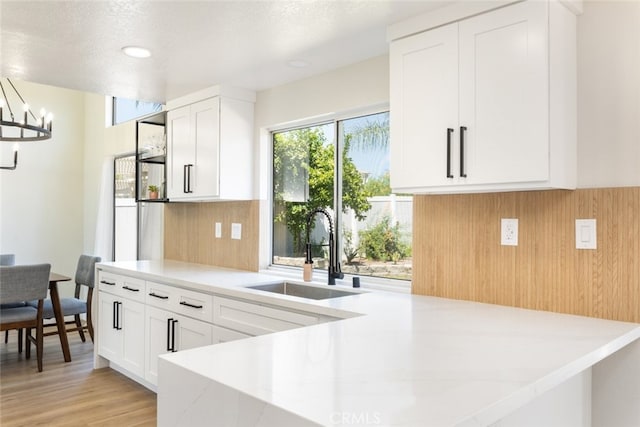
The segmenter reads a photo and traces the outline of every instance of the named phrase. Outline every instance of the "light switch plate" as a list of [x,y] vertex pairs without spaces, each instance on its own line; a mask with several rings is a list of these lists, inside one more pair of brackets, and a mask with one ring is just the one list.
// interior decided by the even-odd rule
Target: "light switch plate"
[[222,236],[222,225],[220,222],[216,222],[215,225],[215,238],[221,238]]
[[231,228],[231,238],[236,240],[240,240],[241,239],[241,235],[242,225],[239,223],[232,223]]
[[518,218],[501,218],[501,245],[512,246],[518,246]]
[[596,219],[576,219],[575,224],[576,249],[597,249],[597,244]]

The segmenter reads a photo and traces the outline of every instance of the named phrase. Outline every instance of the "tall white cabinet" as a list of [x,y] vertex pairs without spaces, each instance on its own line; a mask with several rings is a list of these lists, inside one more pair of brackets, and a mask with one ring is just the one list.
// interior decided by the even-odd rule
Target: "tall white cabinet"
[[167,191],[170,201],[247,200],[253,198],[253,120],[255,96],[253,92],[235,89],[224,90],[219,87],[213,87],[167,103]]
[[575,15],[560,4],[553,1],[526,1],[482,13],[445,25],[404,37],[392,40],[390,53],[391,87],[391,184],[396,192],[445,193],[560,188],[576,188],[576,134]]

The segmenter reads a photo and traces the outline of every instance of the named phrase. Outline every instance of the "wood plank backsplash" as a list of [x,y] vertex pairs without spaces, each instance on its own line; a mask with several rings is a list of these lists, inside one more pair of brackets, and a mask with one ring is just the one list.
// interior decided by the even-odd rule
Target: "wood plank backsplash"
[[[169,203],[165,205],[165,222],[164,255],[166,259],[183,261],[251,271],[258,271],[258,260],[259,246],[258,223],[259,201],[244,201],[240,202],[182,203]],[[240,223],[242,227],[241,240],[231,239],[231,223]],[[220,239],[215,238],[215,222],[222,222],[222,235]]]
[[[640,187],[521,192],[485,194],[416,196],[414,202],[413,247],[413,293],[589,316],[624,321],[640,322]],[[575,250],[575,219],[597,219],[597,250]],[[519,243],[518,247],[500,246],[500,226],[501,218],[519,218]]]

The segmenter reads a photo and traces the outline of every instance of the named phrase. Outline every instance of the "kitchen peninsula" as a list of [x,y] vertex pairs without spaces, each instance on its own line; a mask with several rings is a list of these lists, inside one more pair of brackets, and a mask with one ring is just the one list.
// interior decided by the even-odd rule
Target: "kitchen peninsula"
[[245,288],[250,285],[278,281],[273,275],[243,272],[169,261],[143,262],[99,264],[98,271],[178,288],[209,293],[213,296],[279,307],[299,313],[316,313],[321,321],[309,326],[161,355],[158,364],[158,425],[235,425],[239,426],[370,425],[437,426],[534,425],[594,426],[637,425],[640,421],[640,371],[640,325],[591,318],[446,299],[366,290],[359,294],[317,301]]

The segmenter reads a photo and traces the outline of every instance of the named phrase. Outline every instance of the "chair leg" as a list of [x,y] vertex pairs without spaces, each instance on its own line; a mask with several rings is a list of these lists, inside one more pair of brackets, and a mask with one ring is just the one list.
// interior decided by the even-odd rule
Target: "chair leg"
[[5,333],[5,339],[4,341],[6,345],[8,342],[8,336],[9,330],[6,330]]
[[36,329],[36,344],[37,358],[38,372],[42,372],[43,368],[43,324],[41,319]]
[[25,358],[28,359],[30,358],[31,348],[31,342],[29,338],[31,332],[31,328],[26,328],[26,340],[25,347],[26,345],[25,354]]
[[18,352],[21,353],[22,353],[23,343],[23,330],[21,329],[17,329],[18,339]]
[[87,328],[92,342],[94,342],[94,332],[92,323],[91,312],[89,309],[87,312]]
[[86,342],[83,330],[81,321],[80,316],[81,315],[77,314],[75,316],[75,324],[78,329],[78,332],[80,336],[82,342]]

